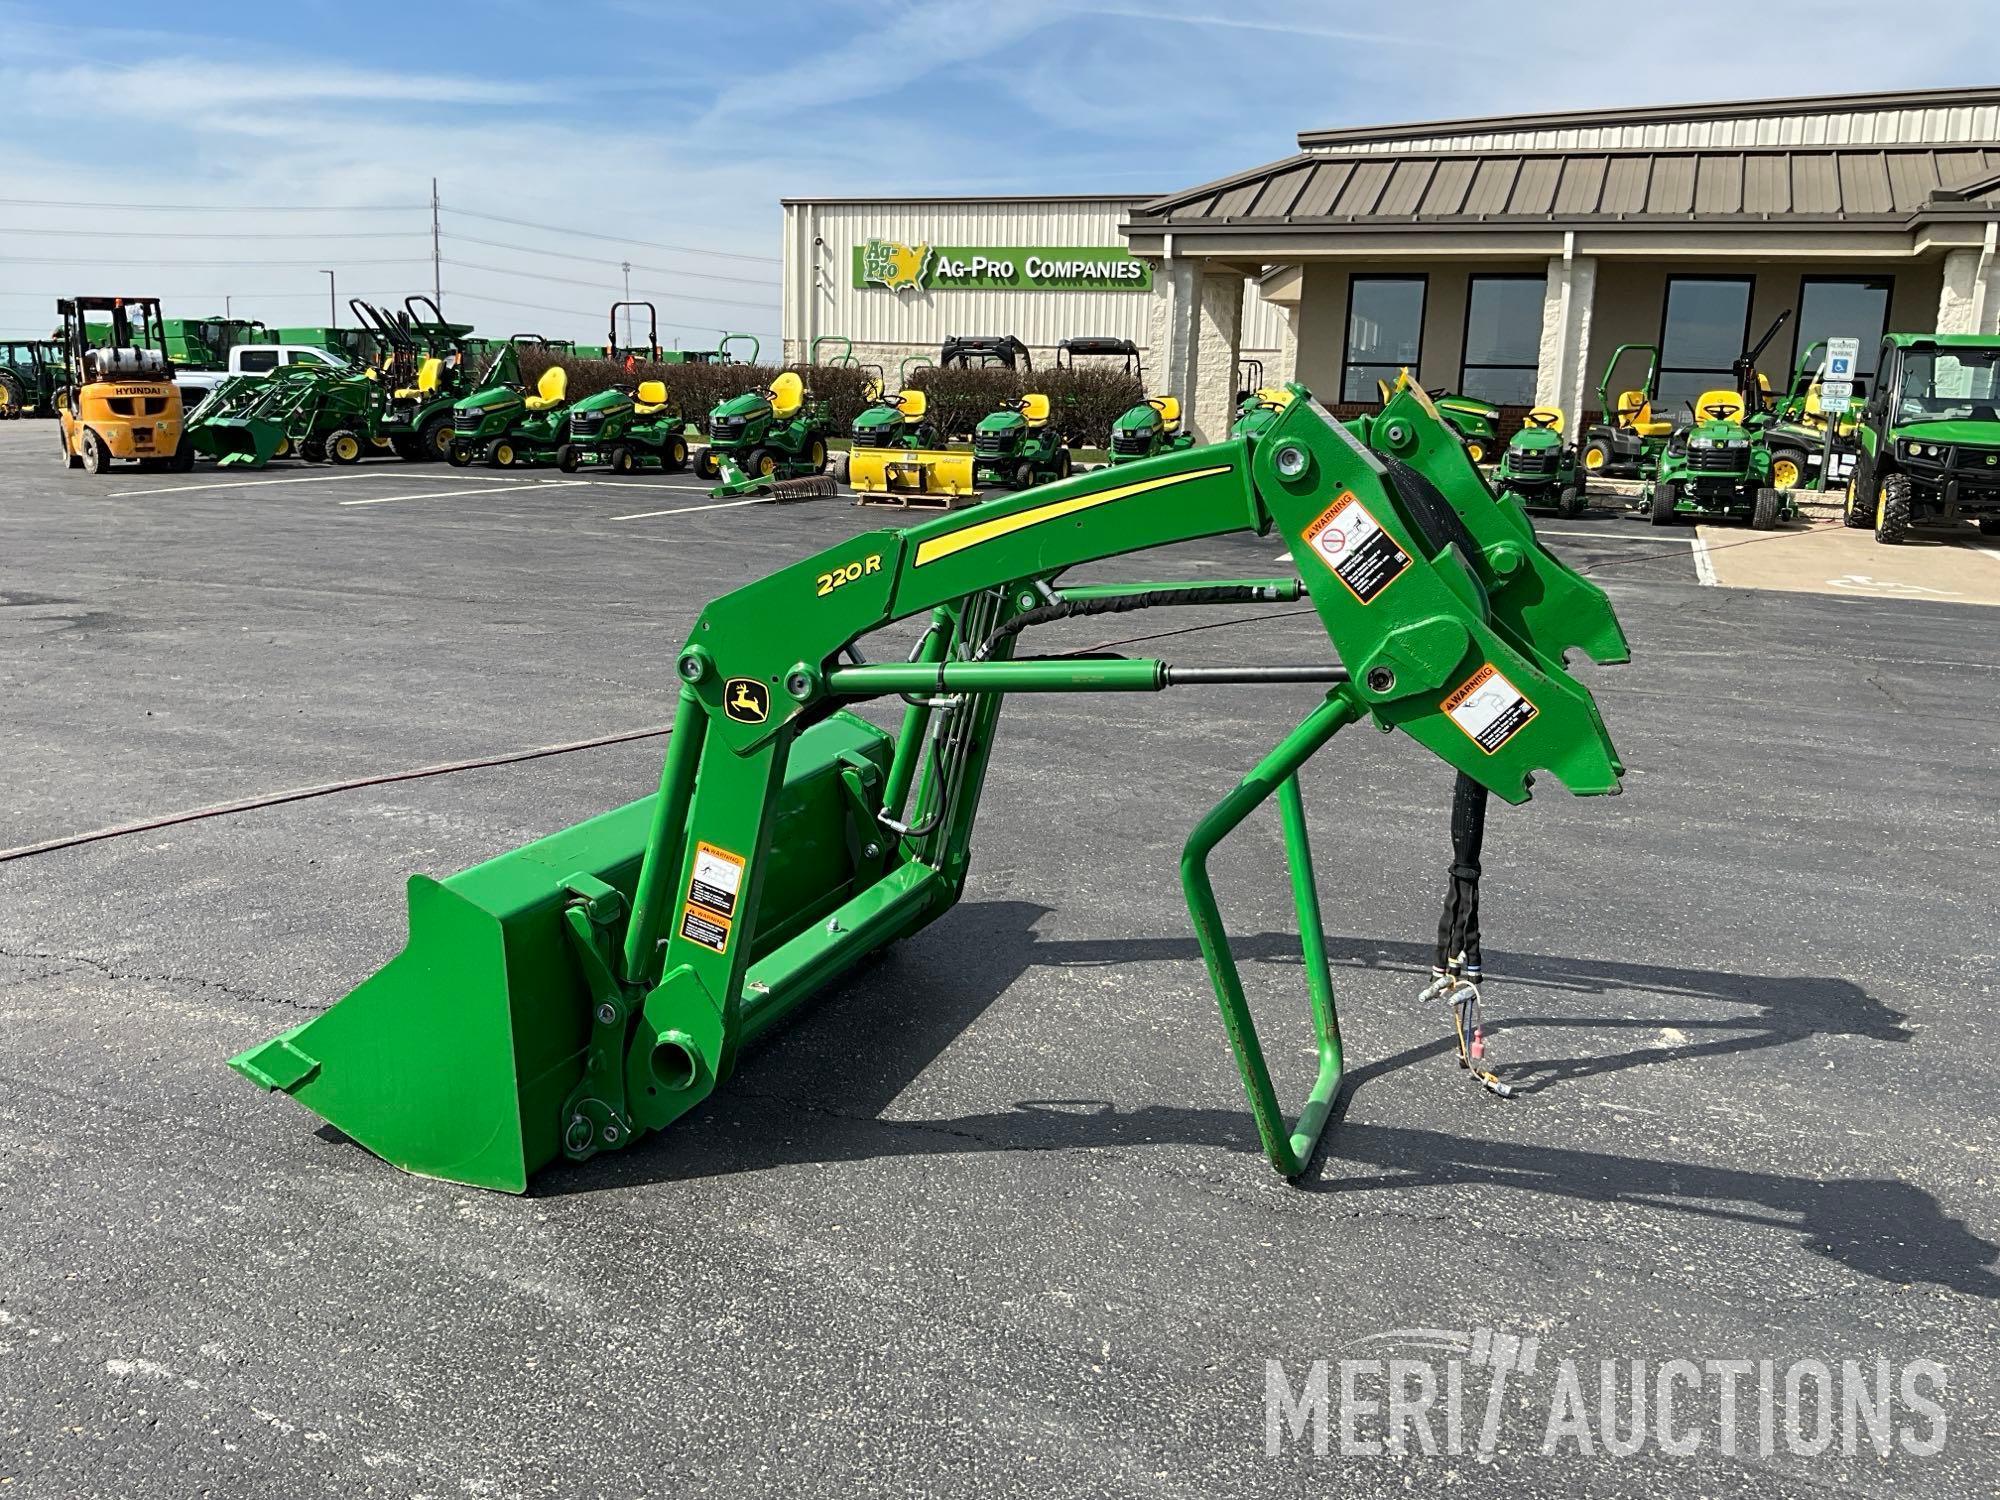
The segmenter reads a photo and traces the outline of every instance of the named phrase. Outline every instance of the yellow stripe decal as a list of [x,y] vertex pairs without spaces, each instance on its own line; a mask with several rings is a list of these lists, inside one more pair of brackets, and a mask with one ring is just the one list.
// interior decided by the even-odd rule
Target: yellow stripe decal
[[982,543],[1049,521],[1136,495],[1229,472],[1231,465],[1220,465],[1119,486],[1103,492],[1053,502],[977,524],[920,543],[913,566],[920,567]]

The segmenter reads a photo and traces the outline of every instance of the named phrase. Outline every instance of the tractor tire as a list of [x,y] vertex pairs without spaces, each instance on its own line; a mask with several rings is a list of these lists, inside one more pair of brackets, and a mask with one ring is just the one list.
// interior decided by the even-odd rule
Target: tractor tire
[[1017,467],[1014,476],[1014,488],[1018,490],[1026,490],[1034,487],[1038,481],[1033,463],[1023,460]]
[[417,434],[421,457],[434,461],[445,461],[453,432],[453,420],[451,412],[447,410],[435,414],[422,425]]
[[273,454],[273,458],[286,458],[292,456],[293,451],[291,442],[288,437],[280,440]]
[[81,438],[81,468],[92,474],[104,474],[109,466],[109,455],[107,447],[95,431],[86,427]]
[[1070,450],[1066,447],[1058,450],[1055,462],[1055,478],[1060,479],[1066,479],[1071,475],[1073,468],[1073,460]]
[[1579,462],[1585,470],[1596,473],[1606,473],[1613,466],[1615,459],[1612,449],[1603,439],[1587,441],[1579,457]]
[[628,476],[638,472],[637,454],[629,444],[619,443],[612,447],[608,456],[609,468],[616,474]]
[[308,438],[303,440],[300,446],[300,456],[303,461],[315,464],[325,462],[327,458],[325,443],[322,439]]
[[1976,518],[1976,523],[1979,534],[1988,537],[2000,537],[2000,516],[1982,516]]
[[712,448],[704,447],[697,456],[695,464],[695,471],[698,478],[706,480],[715,480],[719,475],[719,460]]
[[814,436],[808,443],[806,454],[806,461],[812,473],[824,472],[827,463],[828,451],[824,439]]
[[556,466],[562,473],[569,474],[576,473],[580,466],[580,451],[575,444],[565,443],[558,447],[555,457]]
[[779,465],[779,458],[772,450],[762,447],[755,447],[746,456],[743,473],[752,478],[761,479],[772,477]]
[[1563,487],[1559,494],[1557,508],[1558,515],[1565,518],[1574,518],[1583,514],[1588,504],[1587,494],[1581,487],[1572,485]]
[[1850,529],[1871,529],[1873,524],[1871,501],[1874,491],[1873,470],[1858,457],[1851,471],[1842,516],[1843,524]]
[[519,456],[518,450],[511,440],[503,438],[494,441],[487,449],[486,460],[488,466],[496,468],[509,468],[515,465]]
[[22,415],[25,391],[19,379],[10,372],[0,371],[0,419],[17,419]]
[[406,462],[424,461],[431,456],[423,447],[422,439],[419,434],[402,433],[393,435],[388,439],[389,447],[396,457]]
[[1676,509],[1679,498],[1677,485],[1671,482],[1656,482],[1653,488],[1649,506],[1649,521],[1656,526],[1672,525],[1676,518]]
[[1907,474],[1893,473],[1883,478],[1878,488],[1874,526],[1875,539],[1878,543],[1889,545],[1900,544],[1906,538],[1912,522],[1911,484]]
[[851,485],[851,455],[844,451],[835,455],[833,461],[832,474],[837,484],[844,486]]
[[1757,490],[1750,520],[1751,530],[1768,531],[1775,529],[1783,501],[1783,496],[1780,490],[1768,487]]
[[172,456],[167,462],[169,468],[172,472],[187,473],[193,470],[196,455],[193,445],[183,438]]
[[1476,438],[1469,438],[1462,441],[1467,456],[1475,466],[1480,465],[1485,460],[1486,450],[1483,440]]
[[449,443],[446,453],[446,461],[450,466],[463,468],[471,466],[479,456],[479,445],[470,441],[453,440]]
[[686,469],[689,458],[689,449],[686,439],[682,436],[677,435],[670,439],[663,452],[662,458],[663,466],[668,472],[681,472]]
[[358,433],[351,429],[337,429],[325,438],[324,448],[327,459],[335,464],[345,466],[357,464],[365,451],[364,441]]
[[1799,487],[1805,483],[1807,471],[1807,458],[1803,450],[1787,447],[1772,449],[1770,456],[1771,468],[1771,485],[1778,490],[1791,490]]

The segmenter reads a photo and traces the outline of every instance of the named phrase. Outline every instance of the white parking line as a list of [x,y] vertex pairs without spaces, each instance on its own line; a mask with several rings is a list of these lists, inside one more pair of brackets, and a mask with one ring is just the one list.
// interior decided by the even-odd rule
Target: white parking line
[[324,482],[351,477],[347,473],[303,476],[289,476],[252,480],[198,483],[138,490],[117,491],[109,498],[120,498],[219,489],[228,489],[316,482]]
[[1978,543],[1968,542],[1963,544],[1966,550],[1986,557],[1991,561],[2000,564],[2000,548],[1985,546]]
[[621,481],[605,479],[591,478],[580,481],[599,487],[616,487],[671,491],[689,493],[704,493],[712,486],[700,483],[677,483],[669,481]]
[[[370,506],[416,499],[445,498],[455,496],[498,493],[495,490],[464,489],[421,492],[339,501],[339,505],[346,507]],[[546,481],[529,480],[516,483],[513,489],[570,487],[580,485],[582,481]]]
[[756,497],[743,500],[719,502],[711,502],[707,504],[619,515],[608,518],[614,521],[625,521],[683,514],[697,512],[773,503],[773,497]]
[[1717,581],[1711,557],[1706,542],[1697,534],[1690,537],[1690,545],[1698,583],[1703,586],[1716,586]]

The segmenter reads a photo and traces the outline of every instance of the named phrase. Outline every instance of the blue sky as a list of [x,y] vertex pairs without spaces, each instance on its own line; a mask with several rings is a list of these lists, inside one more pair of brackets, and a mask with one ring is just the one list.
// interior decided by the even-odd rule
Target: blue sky
[[1254,4],[1247,0],[1054,0],[706,3],[316,0],[178,5],[154,13],[171,31],[66,19],[73,6],[0,0],[0,96],[14,101],[0,188],[0,331],[42,331],[56,292],[158,290],[174,315],[231,310],[275,323],[323,321],[327,266],[346,295],[394,299],[429,286],[429,179],[441,179],[447,303],[484,329],[597,339],[624,258],[661,309],[664,337],[699,346],[724,328],[775,333],[779,198],[787,195],[1169,191],[1287,154],[1300,128],[1521,110],[1994,82],[1974,43],[1992,34],[1990,2],[1935,0],[1921,25],[1885,26],[1880,3],[1779,7],[1699,3],[1644,8],[1645,26],[1626,7],[1597,3]]

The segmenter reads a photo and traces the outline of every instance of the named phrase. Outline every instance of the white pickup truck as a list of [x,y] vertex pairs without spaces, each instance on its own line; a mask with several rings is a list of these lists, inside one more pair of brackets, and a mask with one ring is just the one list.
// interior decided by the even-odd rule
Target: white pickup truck
[[309,345],[293,344],[243,344],[230,349],[227,369],[215,370],[176,369],[174,379],[181,392],[184,409],[191,411],[221,382],[234,376],[262,376],[283,365],[315,363],[338,369],[351,367],[354,362],[344,354]]

